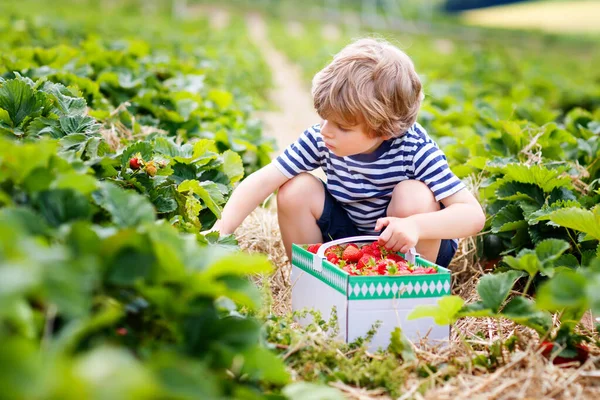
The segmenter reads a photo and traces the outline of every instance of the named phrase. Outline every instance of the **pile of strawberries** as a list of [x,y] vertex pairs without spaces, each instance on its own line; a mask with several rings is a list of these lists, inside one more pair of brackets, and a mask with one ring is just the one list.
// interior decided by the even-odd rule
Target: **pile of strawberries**
[[[357,244],[352,243],[345,245],[336,245],[329,248],[325,251],[325,255],[328,261],[338,266],[351,275],[401,275],[424,274],[433,274],[438,272],[436,268],[432,267],[421,267],[410,263],[398,254],[387,250],[376,242],[359,247]],[[316,254],[322,244],[319,243],[307,246],[307,250],[312,253]]]

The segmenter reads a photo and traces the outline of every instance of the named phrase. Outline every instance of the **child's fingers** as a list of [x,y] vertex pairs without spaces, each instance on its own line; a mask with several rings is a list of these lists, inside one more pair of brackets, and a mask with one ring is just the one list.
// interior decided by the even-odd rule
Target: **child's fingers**
[[385,229],[379,236],[378,241],[379,245],[386,246],[386,248],[391,237],[391,231],[387,229]]
[[375,229],[373,230],[377,231],[380,231],[383,227],[387,226],[390,222],[389,218],[387,217],[383,217],[385,218],[379,218],[376,223]]

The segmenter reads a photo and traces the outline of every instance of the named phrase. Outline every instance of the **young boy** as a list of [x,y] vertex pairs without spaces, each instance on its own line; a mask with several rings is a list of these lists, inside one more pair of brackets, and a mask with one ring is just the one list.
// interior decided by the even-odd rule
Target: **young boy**
[[[455,238],[474,235],[484,227],[485,216],[478,202],[449,168],[444,154],[415,120],[423,97],[420,80],[409,57],[396,47],[382,40],[362,39],[347,46],[322,70],[314,76],[312,91],[315,107],[322,120],[308,129],[273,162],[245,179],[234,191],[214,229],[224,234],[231,234],[255,208],[277,189],[278,219],[287,256],[291,257],[291,243],[319,243],[350,236],[379,234],[379,242],[389,249],[405,252],[414,245],[423,258],[447,267],[458,247]],[[320,167],[324,169],[327,184],[307,172]]]

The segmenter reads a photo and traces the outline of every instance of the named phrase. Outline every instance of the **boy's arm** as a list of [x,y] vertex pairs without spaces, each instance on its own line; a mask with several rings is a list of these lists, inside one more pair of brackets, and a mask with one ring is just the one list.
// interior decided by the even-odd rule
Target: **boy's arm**
[[250,175],[237,186],[223,210],[221,218],[211,230],[218,230],[223,235],[233,233],[249,214],[271,194],[281,186],[289,179],[276,167],[271,163]]
[[469,190],[464,189],[441,200],[445,207],[444,209],[431,213],[417,214],[410,217],[416,224],[419,230],[419,237],[421,240],[434,239],[448,239],[468,237],[481,231],[485,225],[486,217],[478,201]]
[[479,203],[469,190],[463,189],[441,200],[445,208],[438,211],[413,215],[405,218],[390,217],[380,218],[375,227],[376,232],[387,226],[380,236],[380,243],[387,245],[391,242],[394,250],[404,252],[413,247],[421,240],[444,239],[451,239],[471,236],[482,230],[485,224],[486,217]]

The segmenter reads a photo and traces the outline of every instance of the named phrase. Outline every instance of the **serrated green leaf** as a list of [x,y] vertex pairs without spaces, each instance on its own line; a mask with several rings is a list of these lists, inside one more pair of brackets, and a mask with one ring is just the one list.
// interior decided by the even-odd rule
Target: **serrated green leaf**
[[496,193],[499,199],[511,201],[527,200],[538,204],[538,208],[545,203],[545,198],[543,190],[538,185],[516,182],[505,182],[497,189]]
[[542,208],[532,213],[527,216],[528,223],[531,225],[536,225],[540,221],[550,221],[550,216],[554,211],[565,208],[572,208],[570,207],[582,208],[581,204],[577,201],[557,201],[549,206],[547,205],[542,206]]
[[558,225],[585,233],[597,240],[600,240],[600,206],[596,206],[593,210],[586,210],[578,208],[571,208],[556,210],[550,214],[550,220]]
[[501,315],[519,324],[535,329],[540,335],[544,335],[552,326],[552,317],[546,312],[541,311],[537,309],[533,301],[524,297],[518,296],[510,300],[502,310]]
[[71,222],[77,220],[88,220],[91,216],[91,208],[88,200],[83,194],[71,189],[53,189],[41,193],[37,199],[36,205],[40,213],[46,220],[49,224],[56,227],[64,223]]
[[527,227],[527,224],[524,218],[521,208],[514,204],[509,204],[501,209],[493,218],[492,223],[492,233],[507,232]]
[[63,132],[68,135],[71,134],[80,134],[91,135],[97,133],[100,127],[96,120],[88,116],[80,115],[76,115],[74,116],[68,116],[60,117],[59,120],[60,126]]
[[565,241],[557,239],[548,239],[541,242],[535,247],[535,252],[540,261],[544,263],[552,262],[556,260],[566,251],[570,248],[569,243]]
[[146,197],[134,192],[125,190],[109,182],[100,182],[100,189],[92,194],[97,204],[109,212],[113,223],[120,227],[134,227],[147,222],[153,222],[155,219],[155,212],[153,207]]
[[200,182],[196,180],[187,180],[178,185],[178,192],[185,192],[189,191],[199,196],[204,203],[213,213],[219,219],[221,215],[221,210],[218,204],[223,203],[225,199],[219,190],[217,185],[211,182]]
[[84,115],[86,111],[87,107],[85,99],[74,96],[68,88],[59,83],[45,82],[40,90],[48,94],[52,98],[54,99],[54,104],[57,114],[64,116],[69,116]]
[[477,287],[477,291],[481,298],[482,303],[485,307],[490,309],[495,313],[497,313],[502,303],[506,300],[516,281],[523,274],[519,271],[509,271],[497,274],[489,274],[485,275],[481,278]]
[[502,169],[505,174],[503,180],[538,185],[545,193],[549,193],[556,188],[561,187],[571,187],[571,179],[567,176],[561,176],[563,170],[549,169],[541,165],[534,165],[530,166],[523,164],[509,164]]
[[427,317],[432,317],[435,323],[439,325],[447,325],[452,324],[456,321],[458,313],[464,305],[464,301],[461,297],[452,295],[454,296],[445,296],[438,300],[437,305],[422,305],[416,306],[413,310],[407,317],[408,320],[412,320]]
[[234,152],[230,150],[228,150],[223,153],[223,170],[229,179],[232,184],[242,179],[244,175],[244,168],[242,159],[239,154]]
[[36,98],[35,91],[26,83],[17,79],[13,79],[5,82],[0,88],[0,108],[6,111],[10,118],[13,127],[18,127],[27,117],[42,111],[42,103]]
[[159,137],[154,140],[154,149],[157,153],[161,154],[166,155],[173,158],[178,157],[187,158],[191,158],[193,155],[193,146],[187,143],[180,146],[175,143],[169,138]]
[[502,261],[514,269],[524,271],[531,276],[535,275],[541,270],[542,266],[540,261],[534,251],[529,249],[524,249],[519,255],[518,257],[508,256],[504,257]]

